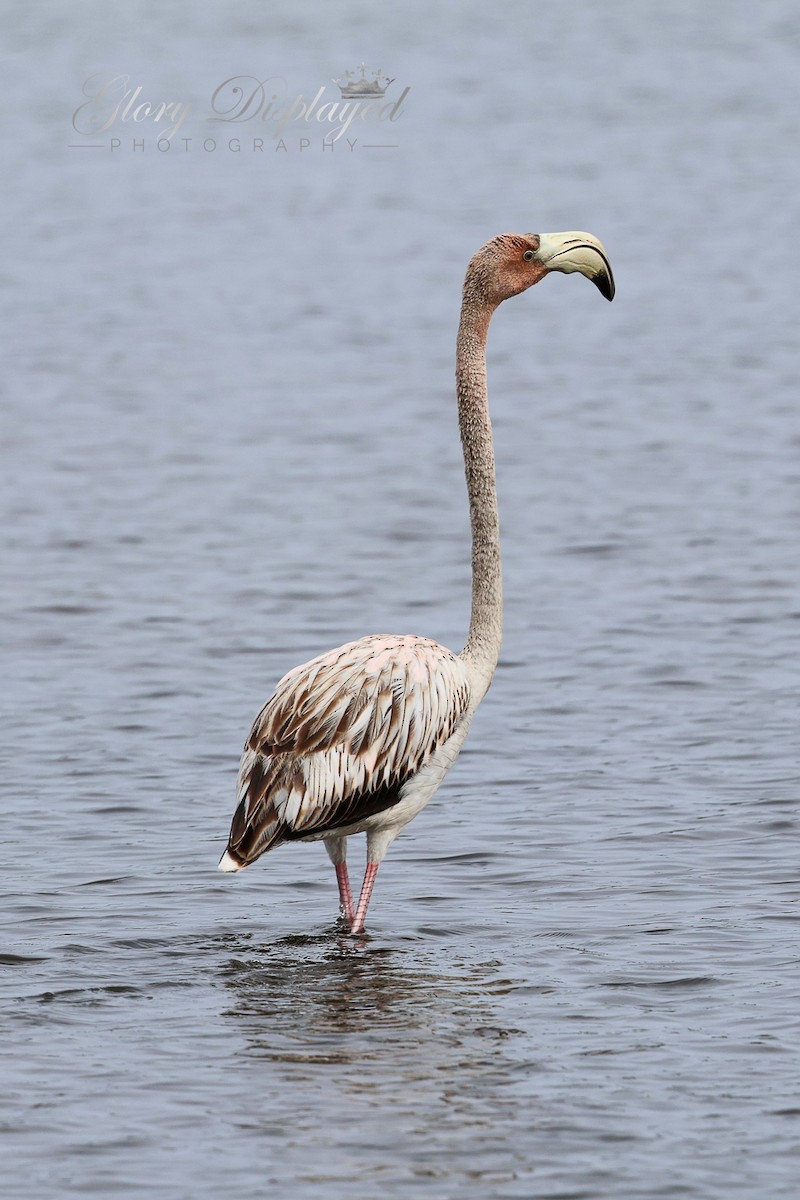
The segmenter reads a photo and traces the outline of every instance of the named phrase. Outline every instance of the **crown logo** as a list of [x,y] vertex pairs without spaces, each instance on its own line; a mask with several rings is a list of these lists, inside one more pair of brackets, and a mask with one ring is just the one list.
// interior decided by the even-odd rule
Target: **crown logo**
[[359,66],[360,76],[356,77],[355,73],[348,70],[341,78],[332,80],[339,86],[342,99],[375,99],[383,97],[387,88],[394,80],[382,75],[380,67],[375,73],[370,72],[371,78],[368,78],[367,68],[363,62]]

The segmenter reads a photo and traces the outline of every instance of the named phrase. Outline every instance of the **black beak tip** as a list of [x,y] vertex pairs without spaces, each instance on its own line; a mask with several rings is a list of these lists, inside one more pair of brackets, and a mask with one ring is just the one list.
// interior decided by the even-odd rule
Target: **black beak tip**
[[601,293],[609,302],[613,300],[615,295],[615,286],[613,278],[610,272],[603,272],[594,277],[593,281]]

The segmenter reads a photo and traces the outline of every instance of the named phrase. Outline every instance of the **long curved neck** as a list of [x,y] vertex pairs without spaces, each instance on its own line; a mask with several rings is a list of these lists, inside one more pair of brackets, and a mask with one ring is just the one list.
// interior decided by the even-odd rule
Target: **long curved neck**
[[499,526],[492,433],[488,404],[486,374],[486,338],[493,307],[465,290],[457,342],[456,377],[459,423],[464,456],[472,535],[472,607],[468,638],[461,656],[474,670],[480,681],[478,701],[488,689],[497,664],[502,638],[502,611],[503,605]]

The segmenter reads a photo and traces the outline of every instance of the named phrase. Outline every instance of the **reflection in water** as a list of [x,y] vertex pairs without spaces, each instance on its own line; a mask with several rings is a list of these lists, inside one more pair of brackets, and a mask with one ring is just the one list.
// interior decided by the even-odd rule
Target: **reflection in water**
[[[461,1066],[465,1065],[461,1051],[481,1050],[468,1064],[470,1071],[486,1069],[486,1046],[506,1039],[509,1031],[498,1027],[492,1005],[491,967],[473,968],[447,974],[419,966],[425,956],[417,942],[407,950],[397,947],[372,947],[369,941],[340,936],[335,928],[317,936],[286,937],[271,945],[256,947],[242,941],[240,954],[222,967],[226,987],[234,994],[234,1003],[225,1015],[236,1019],[246,1038],[248,1055],[293,1064],[326,1062],[358,1066],[362,1086],[365,1059],[391,1058],[396,1066],[405,1061],[404,1073],[434,1075],[458,1056]],[[495,1054],[491,1065],[499,1065]]]
[[[290,1083],[294,1112],[285,1121],[284,1134],[299,1154],[291,1179],[319,1186],[326,1178],[311,1166],[313,1139],[320,1135],[320,1112],[327,1111],[324,1133],[326,1144],[347,1158],[347,1170],[355,1187],[370,1187],[367,1171],[399,1187],[400,1183],[462,1176],[495,1188],[523,1168],[514,1133],[524,1112],[513,1087],[522,1066],[508,1050],[515,1045],[514,1032],[499,1025],[493,1002],[495,964],[450,963],[450,971],[442,971],[441,946],[436,953],[437,970],[422,965],[427,953],[421,944],[374,948],[367,942],[354,942],[330,932],[319,937],[284,939],[272,946],[241,945],[241,952],[221,969],[234,1002],[224,1015],[236,1022],[245,1040],[243,1056],[256,1071],[268,1064],[268,1090]],[[275,1101],[264,1106],[270,1122],[269,1138],[277,1135]],[[354,1134],[360,1147],[370,1145],[370,1159],[352,1152]]]

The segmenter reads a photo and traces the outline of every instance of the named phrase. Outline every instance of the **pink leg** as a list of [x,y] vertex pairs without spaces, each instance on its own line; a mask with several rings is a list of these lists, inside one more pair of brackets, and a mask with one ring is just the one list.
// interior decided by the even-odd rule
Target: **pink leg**
[[354,911],[352,895],[347,866],[346,862],[335,863],[335,868],[339,892],[340,910],[340,914],[345,917],[348,923],[352,924]]
[[355,915],[351,925],[351,934],[358,934],[363,932],[366,914],[380,862],[368,862]]

